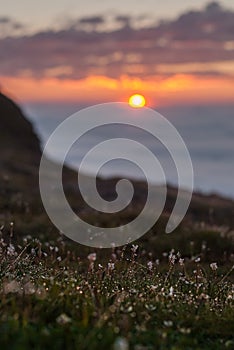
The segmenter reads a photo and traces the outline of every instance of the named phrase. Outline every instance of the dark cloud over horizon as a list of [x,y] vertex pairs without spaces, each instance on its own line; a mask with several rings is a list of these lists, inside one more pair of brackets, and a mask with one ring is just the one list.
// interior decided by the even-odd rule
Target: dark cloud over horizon
[[[225,67],[225,62],[234,61],[234,12],[222,8],[216,3],[211,3],[202,11],[190,11],[171,21],[163,21],[150,27],[138,28],[132,25],[135,19],[130,16],[120,16],[116,15],[115,20],[120,26],[115,29],[105,31],[106,20],[104,16],[98,16],[82,18],[65,26],[59,30],[49,30],[32,35],[12,37],[8,36],[0,40],[0,74],[8,76],[30,76],[38,78],[46,76],[57,77],[61,79],[67,78],[78,79],[93,75],[104,75],[110,77],[118,77],[122,75],[145,77],[155,75],[169,75],[175,72],[183,73],[183,66],[186,73],[205,74],[233,74],[230,67]],[[18,25],[13,20],[0,18],[0,25]]]

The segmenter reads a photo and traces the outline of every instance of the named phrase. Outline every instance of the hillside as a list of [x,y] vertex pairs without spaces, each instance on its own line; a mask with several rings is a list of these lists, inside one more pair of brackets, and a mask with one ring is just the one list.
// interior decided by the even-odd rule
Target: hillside
[[37,177],[38,169],[41,153],[39,140],[35,133],[31,124],[24,116],[20,108],[11,100],[2,94],[0,92],[0,120],[1,124],[0,135],[0,145],[1,153],[0,162],[1,172],[0,177],[1,183],[0,187],[1,191],[8,189],[13,192],[16,191],[26,192],[37,191]]

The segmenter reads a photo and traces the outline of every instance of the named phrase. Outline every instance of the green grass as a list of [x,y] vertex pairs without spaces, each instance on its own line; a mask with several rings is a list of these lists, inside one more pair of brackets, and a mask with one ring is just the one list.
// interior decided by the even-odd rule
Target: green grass
[[[3,229],[0,247],[0,344],[2,349],[108,349],[121,350],[132,349],[136,350],[155,349],[234,349],[234,322],[233,241],[228,235],[212,232],[201,232],[196,236],[187,232],[181,237],[171,236],[171,251],[163,251],[169,244],[169,240],[160,244],[166,236],[160,236],[153,240],[154,246],[143,241],[135,252],[133,246],[127,246],[110,250],[96,250],[96,260],[90,249],[86,250],[60,236],[52,241],[27,238],[16,240],[13,228],[11,233]],[[214,261],[214,256],[210,253],[217,244],[222,244],[220,249],[226,249],[224,262],[224,250]],[[215,261],[219,267],[214,271],[209,265]],[[181,246],[182,238],[194,238],[192,243],[188,240]],[[176,244],[183,249],[178,252]]]

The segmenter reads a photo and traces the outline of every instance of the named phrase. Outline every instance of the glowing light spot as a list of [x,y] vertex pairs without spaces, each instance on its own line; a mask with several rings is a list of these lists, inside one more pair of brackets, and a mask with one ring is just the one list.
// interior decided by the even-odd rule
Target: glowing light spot
[[144,96],[139,94],[136,94],[132,95],[129,99],[129,105],[134,108],[143,108],[146,104],[146,100]]

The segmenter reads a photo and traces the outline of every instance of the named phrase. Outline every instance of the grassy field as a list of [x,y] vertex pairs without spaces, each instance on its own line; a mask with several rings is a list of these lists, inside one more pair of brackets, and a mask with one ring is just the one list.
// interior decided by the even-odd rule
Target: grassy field
[[[158,235],[150,242],[147,237],[135,245],[103,250],[92,250],[79,246],[56,234],[50,241],[42,235],[36,239],[29,236],[18,238],[13,223],[1,229],[0,254],[0,289],[1,293],[0,314],[0,343],[2,349],[112,349],[116,350],[177,349],[234,349],[234,278],[233,274],[234,256],[233,233],[220,227],[209,231],[205,226],[200,233],[185,231],[183,235]],[[182,246],[181,252],[177,249]]]

